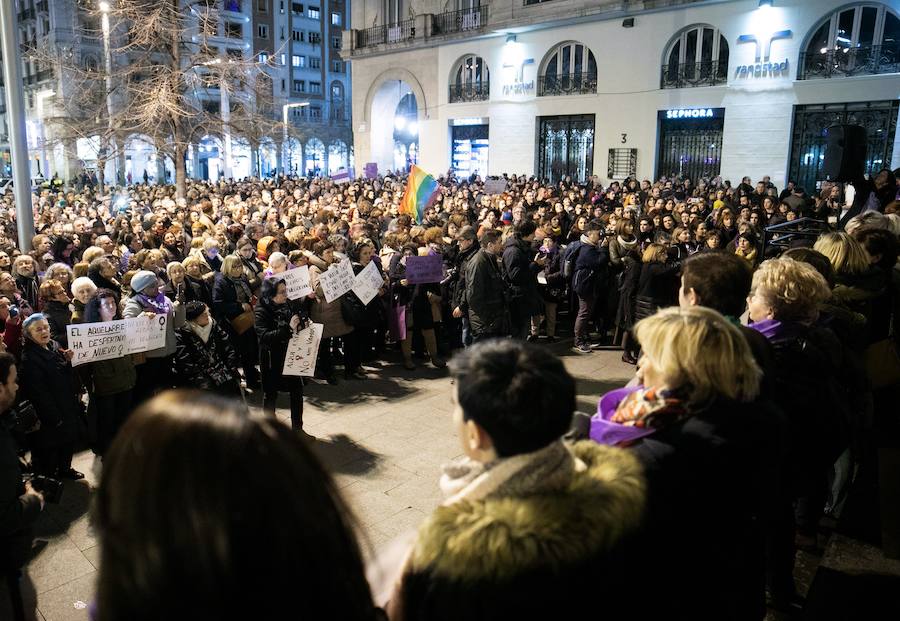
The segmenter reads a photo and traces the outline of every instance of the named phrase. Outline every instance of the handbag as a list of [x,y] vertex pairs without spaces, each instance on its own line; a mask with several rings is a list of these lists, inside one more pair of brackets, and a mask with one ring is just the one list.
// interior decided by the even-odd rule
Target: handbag
[[900,382],[900,353],[896,339],[892,336],[868,345],[865,354],[865,365],[872,387],[876,389],[887,387]]
[[350,325],[356,327],[367,327],[375,324],[371,320],[366,308],[354,292],[350,291],[340,298],[340,303],[341,313],[345,322]]
[[254,313],[251,311],[246,311],[230,320],[231,325],[237,335],[241,335],[253,327],[254,323]]

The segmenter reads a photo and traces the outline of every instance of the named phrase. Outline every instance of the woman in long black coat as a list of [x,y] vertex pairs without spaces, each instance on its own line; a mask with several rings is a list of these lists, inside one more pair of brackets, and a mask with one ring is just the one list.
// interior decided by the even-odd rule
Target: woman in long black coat
[[283,279],[268,278],[263,281],[260,300],[254,310],[255,324],[255,331],[259,341],[260,365],[263,390],[263,411],[274,417],[278,392],[282,391],[289,392],[292,428],[311,438],[302,428],[303,400],[303,381],[301,377],[282,375],[289,342],[296,331],[306,324],[308,315],[301,305],[288,299],[286,285]]
[[230,255],[223,262],[222,271],[216,274],[212,292],[212,311],[221,326],[225,327],[240,358],[247,387],[253,390],[259,387],[259,374],[256,368],[258,360],[258,351],[257,342],[252,330],[248,329],[239,335],[230,322],[245,312],[252,311],[253,297],[252,289],[244,273],[240,258]]
[[49,323],[43,314],[37,313],[29,317],[23,324],[26,337],[22,358],[22,385],[26,396],[34,406],[42,427],[34,435],[34,443],[32,447],[32,460],[35,473],[54,478],[82,479],[84,475],[70,467],[78,432],[78,420],[81,408],[76,396],[76,382],[69,361],[71,354],[63,354],[58,344],[51,339]]

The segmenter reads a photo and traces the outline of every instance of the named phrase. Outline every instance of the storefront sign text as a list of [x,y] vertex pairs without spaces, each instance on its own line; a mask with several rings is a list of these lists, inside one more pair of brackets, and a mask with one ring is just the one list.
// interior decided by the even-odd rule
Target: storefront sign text
[[666,111],[666,119],[700,118],[713,118],[714,114],[713,109],[709,108],[704,109],[688,109],[670,110]]
[[745,34],[738,37],[738,43],[753,43],[755,47],[754,64],[738,65],[735,70],[735,79],[776,77],[787,76],[789,72],[789,62],[787,58],[782,62],[770,62],[772,43],[776,40],[792,38],[792,31],[786,29],[772,33],[769,37],[761,37],[751,34]]

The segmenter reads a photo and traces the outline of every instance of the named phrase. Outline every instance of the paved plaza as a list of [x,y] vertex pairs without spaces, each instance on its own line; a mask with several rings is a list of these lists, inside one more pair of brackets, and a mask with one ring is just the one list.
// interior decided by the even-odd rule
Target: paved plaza
[[[451,421],[451,386],[447,373],[425,366],[409,373],[398,364],[390,364],[371,373],[368,381],[343,381],[337,385],[315,384],[306,389],[305,429],[320,439],[315,449],[337,479],[337,484],[352,506],[364,532],[363,546],[374,550],[406,531],[416,527],[439,502],[438,478],[441,464],[462,454]],[[91,528],[88,515],[95,479],[93,454],[87,451],[77,456],[74,466],[87,475],[83,482],[67,482],[62,504],[47,507],[36,527],[40,550],[28,569],[38,593],[39,620],[58,621],[88,620],[87,604],[92,601],[100,556],[98,541]],[[552,346],[578,381],[578,408],[584,411],[594,411],[598,395],[627,381],[635,368],[620,362],[621,351],[600,351],[585,355],[574,354],[565,343]],[[286,399],[278,414],[285,422],[289,421]]]

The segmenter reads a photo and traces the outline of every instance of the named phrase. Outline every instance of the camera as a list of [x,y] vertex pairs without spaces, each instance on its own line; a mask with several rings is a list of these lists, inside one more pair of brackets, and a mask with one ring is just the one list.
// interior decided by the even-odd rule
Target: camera
[[41,475],[31,475],[24,477],[23,481],[30,481],[31,485],[34,489],[42,494],[46,503],[57,504],[60,502],[63,491],[63,485],[62,481]]

